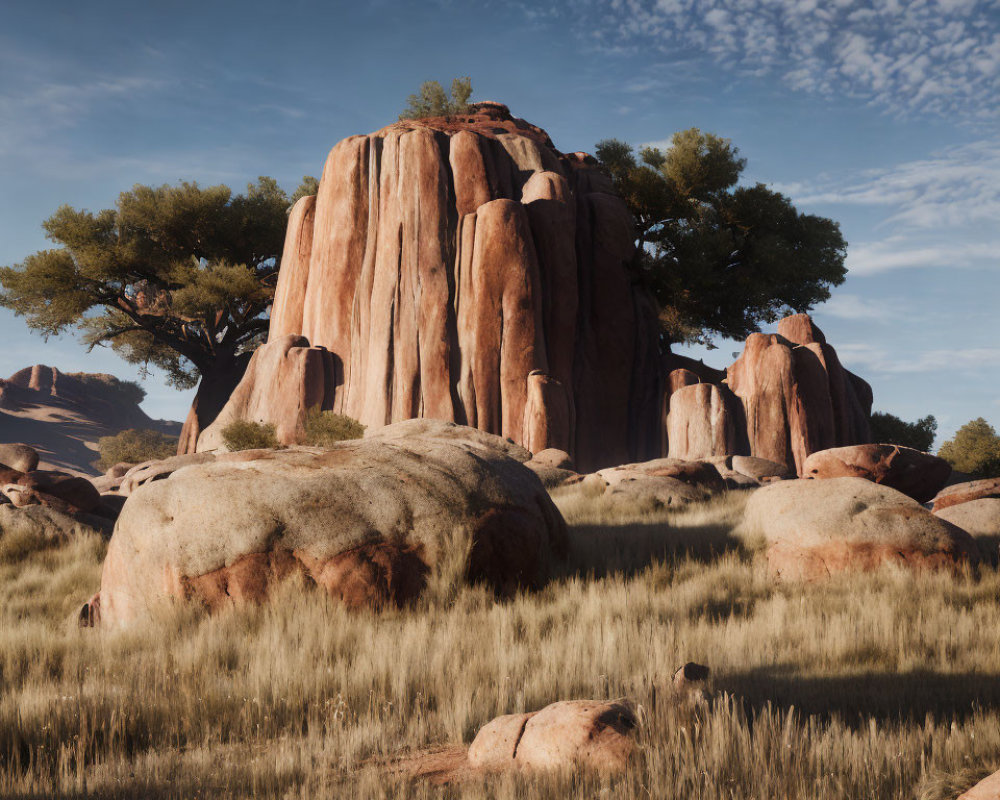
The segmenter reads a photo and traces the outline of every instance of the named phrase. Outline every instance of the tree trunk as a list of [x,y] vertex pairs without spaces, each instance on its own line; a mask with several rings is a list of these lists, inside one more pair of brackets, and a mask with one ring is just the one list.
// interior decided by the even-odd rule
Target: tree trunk
[[250,359],[250,354],[245,353],[239,355],[218,358],[210,368],[203,372],[195,397],[190,408],[179,438],[177,451],[178,455],[195,452],[200,433],[214,421],[230,397],[233,391],[243,377]]

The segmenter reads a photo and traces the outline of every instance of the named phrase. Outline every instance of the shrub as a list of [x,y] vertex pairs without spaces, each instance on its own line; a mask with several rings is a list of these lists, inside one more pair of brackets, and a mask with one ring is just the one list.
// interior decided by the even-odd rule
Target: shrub
[[221,433],[226,447],[231,451],[275,448],[279,446],[275,426],[271,424],[266,424],[243,420],[236,420],[224,427]]
[[463,77],[452,80],[450,97],[438,81],[427,81],[422,84],[419,93],[408,97],[408,106],[400,115],[400,119],[418,119],[428,117],[449,116],[467,113],[472,89],[470,77]]
[[100,437],[98,444],[100,459],[94,464],[102,472],[121,462],[135,463],[166,458],[176,454],[178,438],[154,430],[144,429],[129,429],[112,436]]
[[310,410],[307,415],[305,422],[305,436],[304,443],[310,445],[324,447],[339,441],[362,438],[366,426],[349,416],[328,411],[321,411],[318,407]]
[[954,438],[944,443],[937,454],[950,463],[955,470],[979,477],[991,477],[1000,475],[1000,439],[995,430],[984,418],[980,417],[969,422],[958,430]]
[[929,452],[932,447],[937,427],[937,422],[933,414],[911,423],[907,422],[892,414],[883,412],[876,412],[871,415],[870,425],[873,442],[880,444],[893,444],[912,448],[924,452]]

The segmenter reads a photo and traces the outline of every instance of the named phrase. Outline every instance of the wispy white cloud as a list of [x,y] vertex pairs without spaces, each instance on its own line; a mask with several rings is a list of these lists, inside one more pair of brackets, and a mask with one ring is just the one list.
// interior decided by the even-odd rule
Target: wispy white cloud
[[996,102],[1000,81],[1000,4],[995,0],[701,0],[613,0],[610,4],[577,0],[572,5],[577,22],[601,46],[616,51],[652,42],[671,58],[700,53],[737,72],[749,75],[777,74],[791,89],[826,94],[840,93],[858,97],[897,113],[958,114],[967,119],[994,118],[1000,111]]
[[837,293],[814,311],[820,316],[828,316],[849,321],[888,322],[899,319],[902,315],[903,311],[899,304],[893,301],[887,301],[866,298],[855,294]]
[[949,348],[933,349],[909,353],[903,356],[886,348],[869,344],[837,343],[837,351],[843,363],[853,369],[857,368],[874,373],[895,374],[938,372],[942,371],[952,374],[963,372],[981,372],[985,369],[1000,367],[1000,347],[982,347],[961,349]]

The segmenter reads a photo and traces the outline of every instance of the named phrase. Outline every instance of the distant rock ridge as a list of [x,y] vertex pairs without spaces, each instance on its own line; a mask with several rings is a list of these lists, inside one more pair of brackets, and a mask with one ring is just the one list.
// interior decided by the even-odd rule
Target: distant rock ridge
[[543,129],[515,117],[499,102],[474,103],[468,114],[396,122],[374,133],[345,138],[329,153],[317,195],[300,199],[291,212],[268,336],[222,414],[198,437],[197,451],[218,449],[223,425],[236,418],[276,424],[281,442],[295,443],[310,404],[349,415],[372,429],[418,416],[451,421],[509,438],[536,453],[549,448],[564,451],[583,472],[666,456],[694,460],[720,455],[753,455],[798,469],[814,450],[867,442],[871,392],[867,384],[843,369],[824,336],[805,314],[782,319],[777,335],[752,334],[742,358],[724,372],[660,349],[656,304],[630,269],[634,253],[633,218],[594,158],[583,153],[561,154]]
[[152,419],[140,408],[141,393],[128,383],[104,373],[67,373],[46,365],[35,365],[17,371],[7,379],[0,379],[0,442],[22,442],[40,451],[43,468],[54,468],[75,473],[96,474],[92,464],[98,457],[96,445],[99,438],[131,428],[155,430],[174,435],[180,431],[180,423]]

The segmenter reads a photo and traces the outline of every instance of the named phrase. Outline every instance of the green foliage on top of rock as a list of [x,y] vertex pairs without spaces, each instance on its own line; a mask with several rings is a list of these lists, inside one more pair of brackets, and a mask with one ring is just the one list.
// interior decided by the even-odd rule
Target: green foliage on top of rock
[[955,470],[982,478],[1000,476],[1000,439],[995,430],[984,418],[980,417],[967,423],[958,430],[954,438],[945,442],[937,454],[950,463]]
[[290,212],[292,207],[301,198],[318,194],[319,187],[319,183],[318,179],[310,175],[304,175],[299,186],[290,198],[288,211]]
[[400,114],[400,119],[417,119],[431,117],[450,116],[467,113],[472,90],[471,77],[459,77],[452,81],[450,94],[436,81],[427,81],[422,84],[418,93],[409,96],[407,108]]
[[153,430],[141,429],[128,429],[111,436],[101,437],[98,442],[100,457],[95,466],[102,472],[121,462],[136,463],[167,458],[176,454],[177,438]]
[[242,420],[235,420],[222,430],[223,440],[229,451],[238,451],[254,449],[267,449],[279,447],[275,426],[271,424],[265,424]]
[[737,185],[746,163],[730,140],[693,128],[673,134],[670,148],[644,147],[637,156],[631,145],[614,139],[600,141],[595,152],[631,211],[635,221],[635,265],[660,305],[661,328],[666,340],[709,343],[716,336],[741,339],[790,310],[802,313],[830,297],[829,287],[844,282],[846,245],[836,221],[798,212],[789,199],[759,183],[752,186]]
[[931,450],[937,429],[937,421],[933,415],[929,415],[914,422],[907,422],[892,414],[884,412],[873,412],[869,421],[873,443],[882,444],[891,444],[903,446],[926,452]]
[[304,444],[323,447],[345,440],[358,439],[363,437],[366,426],[351,417],[331,411],[322,411],[318,407],[310,410],[307,415],[305,422],[305,435]]

